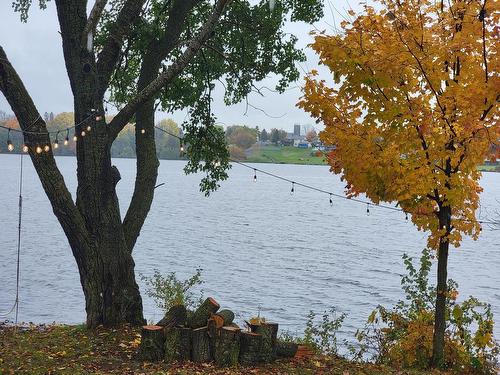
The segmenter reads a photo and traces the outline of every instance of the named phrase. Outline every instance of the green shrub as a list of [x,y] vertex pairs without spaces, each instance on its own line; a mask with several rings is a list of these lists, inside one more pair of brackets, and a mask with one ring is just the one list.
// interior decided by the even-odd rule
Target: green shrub
[[308,346],[319,354],[324,354],[338,356],[338,347],[337,332],[341,327],[346,316],[345,313],[338,314],[335,308],[333,306],[329,311],[325,311],[318,321],[317,316],[313,311],[309,312],[303,337],[300,339],[300,343]]
[[[431,266],[431,253],[424,249],[420,262],[420,268],[415,268],[412,259],[405,254],[403,258],[408,274],[402,278],[402,288],[406,297],[391,309],[379,306],[370,314],[366,326],[357,332],[356,336],[360,344],[357,352],[352,350],[358,360],[365,357],[367,353],[372,353],[376,362],[388,364],[400,367],[428,368],[431,362],[432,354],[434,319],[434,311],[436,292],[435,288],[429,285],[428,279]],[[450,279],[448,285],[446,316],[447,324],[445,336],[445,367],[460,374],[494,374],[497,370],[497,359],[500,352],[498,344],[493,337],[493,317],[490,305],[471,297],[460,303],[456,301],[458,294],[458,284]]]
[[181,304],[186,306],[188,308],[193,308],[203,299],[203,292],[200,290],[200,297],[196,298],[193,291],[193,288],[202,284],[203,282],[201,278],[201,269],[197,269],[194,275],[185,280],[179,280],[174,271],[164,276],[157,270],[155,270],[153,276],[149,277],[141,276],[141,279],[146,282],[147,288],[146,294],[150,297],[153,298],[158,307],[165,311],[167,311],[172,306]]

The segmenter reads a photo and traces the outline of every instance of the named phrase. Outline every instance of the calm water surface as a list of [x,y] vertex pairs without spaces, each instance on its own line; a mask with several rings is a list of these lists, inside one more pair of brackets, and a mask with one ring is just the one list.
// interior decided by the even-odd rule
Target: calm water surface
[[[292,197],[287,183],[262,175],[253,184],[253,171],[235,165],[220,190],[207,199],[198,189],[199,176],[185,176],[182,171],[184,163],[180,161],[162,161],[158,180],[166,184],[158,189],[152,209],[134,251],[137,275],[151,275],[155,268],[164,273],[175,271],[183,278],[193,274],[198,267],[203,268],[204,290],[206,295],[214,296],[223,306],[238,313],[241,320],[259,312],[292,332],[302,332],[309,309],[320,313],[332,306],[349,314],[342,329],[343,337],[352,337],[356,329],[362,326],[371,310],[379,304],[389,306],[402,297],[399,280],[404,270],[401,257],[404,252],[417,257],[427,241],[425,234],[418,232],[400,213],[374,208],[367,217],[365,206],[336,198],[331,208],[327,196],[297,187]],[[77,268],[64,235],[51,210],[50,206],[29,160],[25,158],[23,237],[21,265],[20,321],[77,323],[85,321],[84,303]],[[461,299],[471,294],[492,304],[496,321],[500,324],[500,231],[484,229],[479,241],[465,240],[461,248],[451,251],[449,275],[460,284]],[[19,155],[0,155],[0,313],[4,312],[14,299]],[[344,184],[325,167],[263,164],[258,168],[342,194]],[[483,187],[481,217],[492,217],[500,204],[500,174],[485,173],[481,182]],[[117,159],[115,163],[123,176],[118,188],[122,212],[126,210],[133,188],[135,160]],[[71,191],[76,191],[75,158],[61,157],[57,161]],[[148,320],[158,320],[161,314],[152,301],[143,294],[145,315]],[[497,323],[496,334],[500,338],[500,328]],[[139,280],[143,293],[145,283]]]

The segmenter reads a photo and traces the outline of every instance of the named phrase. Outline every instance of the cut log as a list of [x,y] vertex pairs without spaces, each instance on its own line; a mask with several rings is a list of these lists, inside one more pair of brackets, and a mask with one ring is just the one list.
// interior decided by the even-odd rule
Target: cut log
[[214,356],[215,346],[216,340],[219,334],[220,328],[219,330],[216,326],[216,322],[213,320],[209,320],[207,326],[208,334],[209,338],[210,356],[213,360]]
[[173,327],[165,330],[165,334],[164,357],[166,363],[171,363],[177,361],[186,361],[191,359],[191,336],[192,330],[188,328],[182,327]]
[[186,325],[187,315],[187,311],[184,305],[176,305],[171,307],[165,315],[163,319],[160,320],[157,324],[158,326],[162,326],[170,328],[170,327],[181,326]]
[[264,323],[255,327],[255,333],[261,334],[262,336],[261,356],[260,361],[264,363],[268,363],[273,361],[276,357],[276,346],[277,340],[278,324],[274,323]]
[[159,326],[151,325],[143,326],[141,332],[141,343],[139,349],[139,356],[142,360],[147,361],[159,361],[163,359],[164,355],[164,346],[165,338],[163,330],[163,327]]
[[240,347],[239,362],[243,365],[249,366],[253,366],[259,363],[261,359],[262,335],[256,333],[248,332],[241,332]]
[[[209,321],[213,321],[217,329],[222,328],[224,325],[224,318],[220,316],[217,314],[212,314],[209,320]],[[208,326],[208,321],[207,324]]]
[[236,366],[238,363],[240,348],[240,330],[232,327],[224,327],[218,330],[215,340],[214,357],[216,365],[220,367],[225,367]]
[[216,316],[218,316],[222,318],[223,322],[223,326],[231,326],[235,318],[235,314],[230,310],[225,309],[218,312],[217,312]]
[[192,329],[185,327],[181,327],[183,328],[178,328],[180,331],[180,345],[179,356],[181,361],[187,361],[191,360],[192,356],[191,354],[192,342]]
[[309,347],[304,345],[298,345],[298,347],[297,351],[295,355],[295,358],[299,358],[301,359],[308,358],[312,358],[315,354],[313,350]]
[[203,327],[207,325],[207,322],[211,315],[216,313],[220,306],[213,298],[209,297],[202,303],[194,313],[190,320],[190,326],[194,329]]
[[298,350],[298,344],[290,342],[286,342],[281,340],[277,340],[276,349],[276,353],[277,357],[282,358],[293,358],[296,354]]
[[192,329],[192,320],[194,313],[192,310],[187,310],[187,315],[186,322],[185,326],[187,327],[191,327]]
[[212,360],[210,338],[208,334],[208,327],[203,327],[196,329],[192,330],[192,359],[194,362],[201,363],[209,362]]

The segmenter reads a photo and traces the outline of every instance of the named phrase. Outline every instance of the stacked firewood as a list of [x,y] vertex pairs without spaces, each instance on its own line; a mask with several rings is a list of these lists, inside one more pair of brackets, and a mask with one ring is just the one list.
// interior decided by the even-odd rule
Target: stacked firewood
[[168,363],[179,361],[209,362],[214,361],[218,366],[225,367],[239,364],[251,366],[261,363],[268,363],[280,357],[295,357],[298,347],[295,343],[282,342],[277,339],[278,324],[274,323],[260,322],[256,324],[248,324],[248,328],[243,330],[234,322],[235,314],[229,310],[219,310],[220,306],[213,298],[208,298],[194,311],[188,311],[184,305],[179,305],[171,307],[163,319],[155,325],[150,325],[142,327],[142,337],[139,352],[141,359],[149,361],[159,361],[163,360]]

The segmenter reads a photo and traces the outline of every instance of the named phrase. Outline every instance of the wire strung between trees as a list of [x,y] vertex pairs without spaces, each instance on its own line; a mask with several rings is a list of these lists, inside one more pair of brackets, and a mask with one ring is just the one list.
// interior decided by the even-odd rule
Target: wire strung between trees
[[[400,208],[382,204],[377,204],[361,199],[338,194],[333,192],[300,182],[263,170],[233,159],[229,158],[231,162],[252,170],[254,171],[253,181],[257,181],[257,172],[292,184],[291,193],[293,195],[295,191],[295,186],[300,186],[310,190],[329,195],[330,201],[329,199],[330,205],[333,205],[332,197],[338,198],[365,205],[367,214],[370,214],[370,207],[374,207],[387,210],[404,213],[405,215],[405,220],[408,220],[408,212]],[[485,220],[476,220],[474,221],[465,219],[455,218],[452,220],[482,224],[497,225],[497,222]],[[155,128],[167,134],[180,140],[181,142],[181,149],[184,151],[183,137],[172,133],[160,127],[155,125]]]

